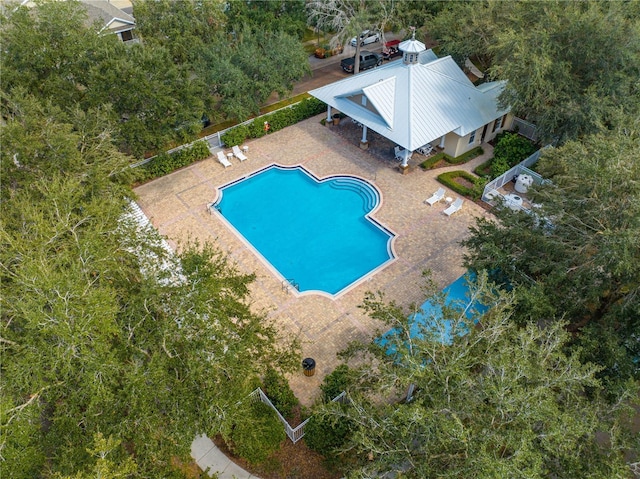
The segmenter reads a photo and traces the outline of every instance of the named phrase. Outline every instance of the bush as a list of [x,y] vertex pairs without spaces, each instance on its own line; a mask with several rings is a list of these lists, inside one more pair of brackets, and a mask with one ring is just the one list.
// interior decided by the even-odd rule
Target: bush
[[[352,421],[341,415],[337,417],[333,415],[315,415],[310,418],[305,427],[305,433],[304,438],[305,442],[309,448],[317,452],[326,456],[330,456],[335,455],[336,450],[343,446],[349,438],[352,427]],[[336,407],[344,408],[348,406],[338,404]]]
[[[454,171],[441,174],[437,178],[441,183],[460,194],[472,198],[476,199],[480,197],[482,190],[486,181],[482,178],[477,177],[465,171],[459,170]],[[460,177],[465,179],[474,185],[472,187],[468,187],[455,181],[455,179]]]
[[145,164],[141,166],[142,176],[141,180],[146,180],[156,178],[170,173],[178,169],[189,165],[197,161],[207,158],[210,154],[207,143],[203,141],[198,141],[189,146],[173,152],[171,154],[165,153],[161,153]]
[[452,157],[442,152],[437,153],[434,155],[428,158],[420,164],[420,167],[426,170],[431,169],[442,160],[444,160],[451,165],[455,165],[465,163],[478,156],[482,155],[485,151],[480,147],[476,147],[471,150],[457,157]]
[[490,176],[492,168],[493,158],[490,158],[490,159],[484,162],[480,165],[476,167],[473,171],[475,174],[481,177]]
[[[239,145],[249,138],[259,138],[265,135],[282,129],[293,124],[321,113],[326,110],[326,104],[314,98],[306,98],[289,108],[282,109],[266,115],[260,116],[247,125],[239,125],[225,132],[221,137],[222,142],[228,146]],[[269,131],[265,131],[264,124],[265,121],[269,123]]]
[[348,389],[353,382],[353,373],[346,364],[343,364],[338,366],[335,370],[324,378],[323,383],[319,386],[323,394],[323,400],[328,403],[342,392]]
[[501,175],[507,171],[512,167],[507,159],[503,157],[494,157],[492,161],[490,170],[492,178],[496,178]]
[[298,400],[291,389],[286,379],[273,368],[268,368],[263,380],[264,392],[268,396],[272,403],[285,418],[290,419],[294,410],[299,404]]
[[243,143],[250,136],[249,129],[246,125],[239,125],[227,131],[221,136],[221,141],[226,145],[230,146],[239,145]]
[[505,171],[521,162],[535,152],[536,148],[532,142],[526,138],[512,132],[503,132],[496,137],[496,145],[494,149],[494,158],[507,163],[509,166]]
[[278,449],[281,442],[287,437],[283,426],[272,409],[262,402],[256,401],[248,404],[240,416],[243,418],[242,422],[236,423],[230,435],[231,442],[230,447],[232,451],[253,464],[259,464],[263,462],[274,452]]

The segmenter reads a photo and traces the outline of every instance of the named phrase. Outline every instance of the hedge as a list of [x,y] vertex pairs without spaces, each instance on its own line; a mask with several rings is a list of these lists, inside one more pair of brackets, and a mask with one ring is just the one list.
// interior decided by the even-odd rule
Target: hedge
[[[326,104],[315,98],[307,98],[294,105],[254,119],[251,123],[239,125],[225,132],[221,137],[222,142],[228,146],[239,145],[249,138],[259,138],[263,136],[274,132],[326,111]],[[270,125],[268,131],[265,130],[265,121]]]
[[452,157],[442,152],[437,153],[434,155],[428,158],[420,164],[420,167],[426,170],[434,167],[438,163],[442,160],[444,160],[451,165],[455,165],[465,163],[478,156],[482,155],[485,151],[480,147],[476,147],[457,157]]
[[[457,170],[450,172],[442,173],[437,177],[438,181],[453,190],[462,195],[476,199],[481,196],[486,180],[475,176],[463,170]],[[455,181],[455,178],[458,178],[461,177],[471,182],[474,186],[473,188],[469,188]]]
[[142,176],[141,181],[147,180],[163,176],[183,167],[187,166],[197,161],[202,160],[210,156],[210,152],[206,141],[198,141],[189,146],[173,152],[169,154],[165,152],[158,155],[148,162],[141,166]]

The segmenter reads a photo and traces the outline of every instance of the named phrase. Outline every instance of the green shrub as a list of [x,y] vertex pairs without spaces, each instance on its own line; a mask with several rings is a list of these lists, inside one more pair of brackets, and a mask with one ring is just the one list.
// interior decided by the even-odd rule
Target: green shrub
[[[282,129],[303,120],[321,113],[326,110],[326,104],[315,98],[305,98],[291,107],[282,109],[266,115],[261,116],[255,119],[247,125],[239,125],[229,130],[221,135],[221,139],[224,144],[228,146],[239,145],[249,138],[259,138],[265,135]],[[265,131],[264,124],[265,121],[269,123],[269,131]]]
[[447,160],[448,155],[442,152],[440,152],[428,158],[420,164],[420,167],[426,170],[431,169],[438,163],[442,160],[448,161]]
[[492,161],[490,170],[492,178],[496,178],[501,175],[507,171],[512,167],[509,163],[508,159],[504,157],[494,157]]
[[[344,416],[340,415],[337,417],[334,415],[315,415],[310,418],[305,427],[305,433],[304,438],[305,442],[309,448],[317,452],[326,456],[331,456],[336,454],[336,450],[345,445],[350,436],[350,432],[352,429],[352,421]],[[345,405],[337,404],[335,407],[345,408]]]
[[207,143],[203,141],[198,141],[189,146],[173,152],[169,154],[165,152],[158,155],[141,167],[142,175],[142,180],[153,179],[170,173],[176,170],[189,165],[197,161],[207,158],[210,154]]
[[485,151],[480,147],[476,147],[471,150],[455,158],[448,155],[442,152],[437,153],[434,155],[428,158],[420,164],[420,167],[426,170],[431,169],[442,160],[445,160],[448,164],[455,165],[465,163],[478,156],[482,155]]
[[323,400],[328,403],[342,392],[348,389],[348,388],[353,382],[353,373],[346,364],[341,364],[332,372],[324,378],[323,383],[319,386],[323,394]]
[[264,392],[268,396],[272,403],[285,418],[291,418],[293,411],[299,404],[298,400],[291,389],[286,379],[273,368],[268,368],[263,380]]
[[[441,183],[460,194],[467,197],[476,198],[480,197],[477,192],[480,184],[483,187],[486,182],[484,179],[475,176],[465,171],[459,170],[440,174],[437,178]],[[472,183],[472,187],[464,186],[454,180],[459,177],[463,178]]]
[[259,401],[251,401],[239,417],[243,418],[241,422],[236,423],[230,435],[231,442],[229,445],[233,452],[244,458],[252,464],[259,464],[263,462],[274,452],[278,449],[280,444],[286,437],[283,425],[269,406]]
[[484,162],[478,166],[473,170],[475,174],[476,174],[481,177],[490,176],[491,174],[492,162],[493,164],[493,158],[490,158],[490,159]]
[[509,166],[507,170],[521,162],[535,152],[536,148],[532,142],[526,138],[512,132],[503,132],[497,136],[494,151],[494,158],[506,162]]
[[474,158],[478,157],[484,153],[484,150],[478,146],[461,155],[457,157],[453,158],[447,155],[446,154],[446,158],[447,162],[453,165],[462,164],[467,162]]
[[229,146],[240,145],[245,142],[246,139],[250,137],[249,129],[246,125],[242,124],[235,127],[227,131],[221,135],[221,140],[225,145]]

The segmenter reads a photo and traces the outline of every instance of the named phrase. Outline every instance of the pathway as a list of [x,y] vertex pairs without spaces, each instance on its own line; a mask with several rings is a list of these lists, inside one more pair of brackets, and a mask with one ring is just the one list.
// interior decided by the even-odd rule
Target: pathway
[[233,462],[225,455],[220,451],[210,438],[205,435],[200,435],[195,438],[191,446],[191,455],[199,467],[211,477],[215,477],[218,479],[259,479],[258,477],[246,471]]

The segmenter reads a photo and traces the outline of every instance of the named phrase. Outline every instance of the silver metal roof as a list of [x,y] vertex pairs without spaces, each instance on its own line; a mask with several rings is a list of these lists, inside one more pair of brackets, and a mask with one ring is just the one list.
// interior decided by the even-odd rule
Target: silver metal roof
[[407,65],[400,61],[395,61],[309,92],[313,96],[389,139],[402,147],[412,151],[428,143],[436,141],[449,132],[464,136],[507,113],[509,109],[499,109],[497,99],[506,82],[490,82],[476,88],[450,56],[439,58],[430,50],[421,51],[418,64]]

